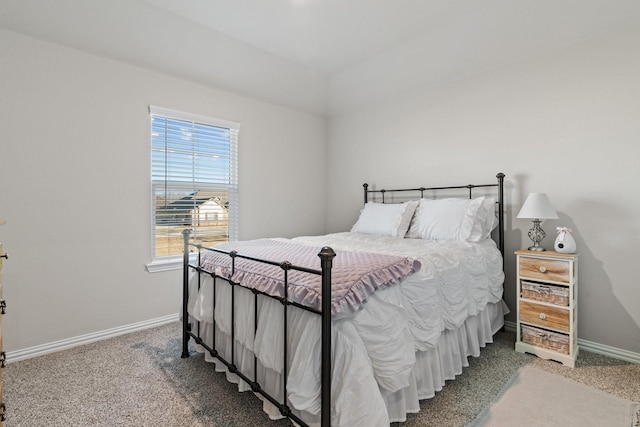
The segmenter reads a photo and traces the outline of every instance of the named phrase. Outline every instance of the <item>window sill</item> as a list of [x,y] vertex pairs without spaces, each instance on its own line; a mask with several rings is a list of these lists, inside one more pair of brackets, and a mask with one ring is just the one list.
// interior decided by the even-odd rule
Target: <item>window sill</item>
[[[146,268],[147,272],[152,273],[162,272],[166,271],[179,270],[183,268],[183,260],[182,255],[174,258],[169,258],[158,260],[154,260],[147,264],[146,263]],[[189,258],[192,263],[195,259],[195,253]]]

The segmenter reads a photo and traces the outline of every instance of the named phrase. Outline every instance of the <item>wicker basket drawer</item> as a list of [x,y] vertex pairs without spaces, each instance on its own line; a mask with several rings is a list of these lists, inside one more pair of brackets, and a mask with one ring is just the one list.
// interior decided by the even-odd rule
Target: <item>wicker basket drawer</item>
[[553,332],[523,324],[521,327],[521,338],[522,342],[535,346],[548,349],[565,354],[569,354],[569,336],[564,334]]
[[565,286],[553,285],[521,280],[521,298],[523,298],[540,301],[562,306],[569,306],[569,287]]
[[564,283],[569,283],[570,271],[569,261],[542,259],[544,258],[536,258],[520,257],[519,265],[520,275],[529,278],[536,280],[552,281]]

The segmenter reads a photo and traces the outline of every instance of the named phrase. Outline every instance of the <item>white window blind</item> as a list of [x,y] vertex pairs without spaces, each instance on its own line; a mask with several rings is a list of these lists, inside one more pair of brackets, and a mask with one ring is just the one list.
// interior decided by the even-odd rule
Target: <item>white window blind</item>
[[238,212],[237,193],[238,187],[237,166],[238,124],[234,123],[151,106],[150,111],[151,120],[152,228],[152,246],[155,259],[174,257],[183,252],[182,231],[186,228],[190,228],[197,243],[210,246],[237,239],[238,225]]

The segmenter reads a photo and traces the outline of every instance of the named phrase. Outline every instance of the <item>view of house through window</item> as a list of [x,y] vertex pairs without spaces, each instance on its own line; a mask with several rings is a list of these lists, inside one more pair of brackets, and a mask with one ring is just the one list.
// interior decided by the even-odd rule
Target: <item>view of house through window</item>
[[197,243],[210,246],[237,239],[237,146],[238,124],[154,107],[150,107],[151,119],[153,223],[152,228],[153,253],[155,258],[168,257],[182,254],[183,248],[182,231],[187,228],[192,229],[192,235]]

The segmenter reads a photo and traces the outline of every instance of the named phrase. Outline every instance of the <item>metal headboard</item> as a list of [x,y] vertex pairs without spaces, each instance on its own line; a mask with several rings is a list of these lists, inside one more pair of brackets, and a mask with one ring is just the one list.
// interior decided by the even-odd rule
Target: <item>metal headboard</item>
[[496,175],[497,183],[491,184],[472,184],[456,186],[432,187],[424,187],[401,189],[395,189],[389,190],[385,189],[373,190],[368,189],[368,183],[363,184],[364,192],[364,202],[367,203],[369,199],[369,194],[380,194],[382,203],[385,203],[385,196],[387,193],[410,192],[420,193],[420,198],[424,197],[425,192],[430,191],[462,189],[468,189],[468,198],[472,198],[474,189],[478,188],[497,187],[498,197],[497,196],[498,214],[498,239],[497,243],[504,260],[504,235],[505,231],[504,222],[504,173],[499,173]]

